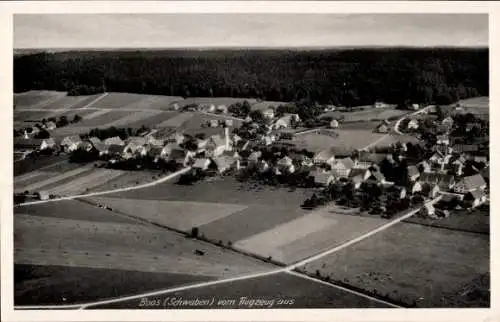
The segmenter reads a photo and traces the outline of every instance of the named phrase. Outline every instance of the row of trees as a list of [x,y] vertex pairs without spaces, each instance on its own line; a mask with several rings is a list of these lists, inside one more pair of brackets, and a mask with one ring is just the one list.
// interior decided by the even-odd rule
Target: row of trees
[[376,99],[399,104],[407,100],[424,103],[453,101],[457,99],[481,95],[488,95],[489,81],[488,49],[393,49],[317,50],[305,51],[273,50],[181,51],[177,50],[122,52],[111,51],[103,52],[75,52],[43,53],[14,57],[14,87],[16,92],[34,89],[48,89],[70,91],[75,94],[103,91],[130,92],[191,97],[249,97],[277,101],[294,102],[304,100],[326,104],[350,106],[372,104]]
[[125,128],[118,128],[113,126],[106,128],[99,129],[101,128],[94,128],[87,133],[80,136],[83,138],[96,137],[102,140],[109,138],[118,136],[120,139],[125,140],[131,136],[135,136],[143,134],[151,130],[143,124],[140,128],[136,129],[130,128],[131,127]]

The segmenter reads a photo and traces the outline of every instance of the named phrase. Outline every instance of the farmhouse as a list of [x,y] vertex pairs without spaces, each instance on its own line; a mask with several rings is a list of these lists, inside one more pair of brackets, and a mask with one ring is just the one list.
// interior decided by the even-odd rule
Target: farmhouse
[[414,193],[421,192],[422,190],[422,184],[418,181],[414,181],[416,182],[412,182],[408,183],[407,187],[407,191],[411,194],[416,194]]
[[228,113],[228,107],[225,105],[218,105],[216,110],[218,113],[222,113],[224,114]]
[[94,145],[94,148],[96,144],[102,143],[102,142],[99,138],[95,137],[91,137],[86,140],[91,143],[93,147]]
[[454,174],[458,176],[462,176],[463,174],[463,170],[466,164],[459,159],[455,159],[451,164],[451,169],[450,169]]
[[223,173],[228,170],[238,161],[234,158],[228,157],[230,156],[220,155],[222,156],[215,157],[211,160],[213,161],[212,165],[216,168],[219,173]]
[[224,151],[228,151],[231,150],[231,145],[229,135],[227,127],[225,133],[225,137],[222,137],[222,136],[218,134],[216,135],[212,135],[208,140],[206,144],[205,149],[208,155],[213,156],[213,157],[221,155]]
[[387,183],[387,182],[385,179],[385,177],[381,172],[377,171],[371,171],[371,174],[366,181],[371,183],[374,184],[381,185]]
[[211,160],[206,158],[197,158],[199,159],[195,159],[192,167],[195,169],[204,170],[202,171],[207,170],[211,163]]
[[208,122],[209,127],[215,128],[219,127],[219,121],[217,119],[213,119]]
[[339,127],[339,122],[335,119],[334,119],[329,123],[329,127],[335,129]]
[[332,166],[335,160],[334,150],[332,148],[328,148],[318,152],[315,156],[314,154],[313,160],[316,165],[325,165]]
[[385,103],[380,101],[376,101],[374,104],[374,108],[383,108],[389,106]]
[[72,135],[74,136],[68,136],[63,139],[60,145],[63,149],[63,150],[67,152],[71,152],[77,149],[79,149],[78,148],[82,142],[81,138],[77,135]]
[[111,156],[122,156],[124,151],[124,146],[115,144],[112,144],[107,147],[107,154],[109,154]]
[[165,156],[163,153],[164,147],[152,146],[147,153],[153,160],[153,162],[158,162],[161,158]]
[[449,145],[450,143],[449,136],[447,135],[438,135],[436,138],[437,141],[436,144],[441,145]]
[[418,129],[419,125],[418,120],[414,119],[412,119],[408,122],[407,127],[409,129]]
[[442,176],[440,173],[434,172],[430,172],[426,173],[422,173],[419,180],[422,184],[426,183],[427,184],[432,184],[437,185],[441,180]]
[[314,180],[315,185],[324,187],[328,186],[334,181],[334,177],[331,172],[327,172],[320,170],[317,170],[310,172],[309,176]]
[[441,122],[442,125],[449,129],[451,129],[453,127],[454,121],[452,117],[451,116],[447,116],[449,117],[444,118]]
[[486,202],[486,195],[483,190],[477,189],[479,190],[474,190],[467,193],[464,197],[463,202],[465,207],[470,208],[474,208]]
[[295,172],[295,168],[293,164],[293,160],[289,157],[288,156],[284,156],[284,157],[277,161],[277,167],[280,172],[286,172],[291,173]]
[[56,124],[54,123],[56,122],[50,121],[49,121],[45,123],[45,129],[49,130],[53,130],[57,128]]
[[224,126],[227,127],[232,127],[234,125],[234,121],[231,119],[226,119],[224,122]]
[[149,135],[145,137],[145,144],[149,145],[150,146],[160,147],[164,145],[164,140],[155,138],[154,136]]
[[417,167],[421,173],[427,173],[432,171],[432,168],[428,161],[425,160],[417,164]]
[[429,159],[430,162],[441,169],[442,170],[443,170],[445,165],[449,163],[451,156],[452,155],[446,154],[446,155],[440,152],[441,151],[436,151]]
[[387,133],[389,132],[389,128],[387,124],[383,123],[382,123],[377,126],[375,131],[378,133]]
[[270,108],[263,110],[262,113],[265,118],[270,119],[274,119],[275,115],[274,109]]
[[367,169],[357,169],[355,168],[350,171],[348,178],[353,182],[355,188],[358,189],[364,181],[366,181],[371,175],[371,171]]
[[415,182],[418,178],[420,175],[420,173],[415,165],[412,165],[407,167],[407,175],[410,182]]
[[175,147],[177,148],[172,148],[169,155],[168,156],[168,161],[170,161],[174,162],[183,166],[186,166],[189,161],[194,155],[194,153],[190,151],[185,150],[179,147]]
[[487,185],[484,179],[481,175],[482,174],[475,174],[475,175],[464,177],[454,186],[454,190],[458,193],[465,194],[472,191],[477,190],[483,190],[485,189]]
[[347,178],[350,172],[354,167],[355,166],[354,161],[350,158],[344,158],[336,160],[332,166],[332,171],[333,175],[337,178]]
[[254,151],[249,155],[248,160],[251,163],[257,163],[261,157],[262,156],[262,152],[260,151]]
[[413,110],[418,110],[420,109],[420,105],[415,103],[414,103],[410,105],[410,109]]
[[98,143],[93,144],[94,149],[99,153],[99,156],[101,156],[105,155],[109,153],[109,146],[108,146],[101,142],[96,142]]
[[377,165],[381,163],[386,157],[386,155],[381,153],[373,153],[361,151],[355,160],[355,168],[367,169],[374,165]]
[[446,175],[442,175],[438,184],[440,190],[443,191],[451,190],[455,184],[455,178],[454,176],[449,174],[444,174]]
[[299,122],[300,120],[300,116],[299,118],[298,114],[286,114],[280,118],[275,122],[274,127],[275,128],[277,129],[282,128],[286,128],[291,127],[294,122]]
[[56,148],[56,144],[57,145],[54,139],[53,138],[49,138],[47,139],[43,139],[40,145],[40,150],[51,149],[52,149]]
[[120,137],[116,136],[114,137],[108,138],[103,141],[104,144],[107,145],[118,145],[122,146],[126,144],[125,143]]

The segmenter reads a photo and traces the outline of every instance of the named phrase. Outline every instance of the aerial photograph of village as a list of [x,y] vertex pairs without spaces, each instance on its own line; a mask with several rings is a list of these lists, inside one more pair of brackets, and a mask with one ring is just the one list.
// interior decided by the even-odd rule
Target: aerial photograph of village
[[490,308],[489,79],[488,16],[477,14],[309,14],[63,15],[15,15],[14,22],[13,161],[14,303],[16,309],[269,309],[308,308]]

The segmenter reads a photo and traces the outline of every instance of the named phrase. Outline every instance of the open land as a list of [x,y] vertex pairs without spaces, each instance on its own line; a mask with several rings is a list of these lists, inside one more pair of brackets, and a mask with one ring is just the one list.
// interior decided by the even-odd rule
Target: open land
[[[158,306],[143,307],[150,309],[192,309],[196,308],[229,309],[274,309],[307,308],[387,308],[388,306],[334,287],[284,273],[255,278],[171,293],[151,298],[151,300],[157,299],[162,304]],[[89,309],[107,309],[140,308],[140,298],[116,303],[98,305],[89,307]],[[213,305],[179,305],[181,302],[167,300],[166,305],[162,305],[166,299],[189,300],[199,299],[211,301],[212,297],[216,297]],[[258,304],[254,301],[258,299],[264,300]],[[244,298],[250,301],[240,300]]]
[[[313,275],[318,273],[322,276],[329,276],[331,280],[347,283],[358,288],[419,307],[450,307],[454,304],[449,302],[449,298],[455,298],[465,285],[489,272],[489,236],[460,232],[405,223],[400,223],[366,240],[299,268]],[[489,306],[489,296],[478,296],[473,306]],[[480,294],[485,295],[487,289],[482,289]]]

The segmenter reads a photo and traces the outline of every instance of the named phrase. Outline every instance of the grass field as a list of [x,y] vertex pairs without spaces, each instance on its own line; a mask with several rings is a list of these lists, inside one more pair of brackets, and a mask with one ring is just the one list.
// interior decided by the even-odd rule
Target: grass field
[[309,213],[246,239],[240,240],[234,244],[237,248],[266,257],[270,256],[275,260],[289,264],[321,252],[341,244],[365,233],[387,222],[379,217],[365,217],[346,215],[335,213],[335,209],[324,208]]
[[108,205],[115,211],[132,215],[179,230],[188,232],[194,227],[205,225],[240,211],[247,207],[243,205],[197,202],[175,201],[151,200],[129,199],[107,197],[92,197],[86,198],[94,203]]
[[176,229],[188,232],[194,227],[198,227],[200,234],[211,240],[225,244],[231,243],[238,249],[286,263],[290,263],[315,254],[358,236],[386,222],[380,218],[363,217],[341,214],[338,209],[334,206],[311,212],[301,209],[300,205],[311,192],[302,188],[292,192],[284,188],[272,189],[265,187],[253,188],[248,184],[237,183],[233,178],[225,178],[212,182],[201,182],[191,186],[183,186],[170,183],[131,192],[118,193],[103,197],[90,197],[95,202],[109,205],[115,210],[155,222]]
[[197,275],[162,273],[157,273],[108,269],[46,265],[28,265],[16,264],[14,268],[14,305],[52,305],[86,303],[105,299],[137,294],[160,288],[168,288],[189,283],[206,281],[214,278]]
[[18,94],[14,94],[14,101],[16,108],[27,109],[33,108],[34,109],[43,108],[47,107],[56,101],[67,95],[63,92],[49,91],[31,91]]
[[[127,223],[101,219],[114,219],[113,212],[104,210],[82,203],[82,207],[71,201],[64,206],[51,204],[16,207],[14,231],[14,264],[25,265],[63,266],[74,268],[92,268],[157,273],[171,273],[173,280],[167,283],[175,283],[176,274],[216,277],[220,278],[269,270],[270,266],[242,255],[191,239],[163,229],[148,225]],[[59,278],[48,282],[50,287],[58,289],[57,294],[71,292],[64,287],[60,288],[57,284],[72,278],[71,269]],[[87,283],[94,283],[93,278],[99,278],[90,274]],[[151,290],[161,286],[154,287],[149,284],[149,289],[144,288],[139,291]],[[194,250],[202,250],[204,255],[197,255]],[[196,279],[186,279],[186,283],[195,281]],[[125,291],[116,280],[121,292]],[[138,290],[130,289],[125,290],[134,293]],[[75,211],[66,211],[76,206]],[[100,298],[107,297],[105,292]],[[83,292],[80,296],[87,295]],[[108,284],[111,288],[114,284]],[[48,212],[49,216],[44,215]]]
[[417,216],[412,217],[405,221],[409,222],[429,226],[462,231],[466,231],[486,234],[490,234],[490,216],[489,209],[475,209],[470,212],[464,210],[460,211],[452,211],[449,217],[444,219],[436,220],[428,218],[424,218]]
[[363,121],[361,122],[352,122],[342,123],[339,128],[343,130],[367,130],[372,131],[381,123],[378,121]]
[[159,123],[160,124],[178,116],[181,113],[174,111],[163,111],[156,114],[151,114],[151,116],[132,122],[128,123],[127,127],[135,128],[139,128],[143,125],[150,128],[154,128],[159,127]]
[[251,104],[256,103],[256,99],[242,98],[219,97],[193,97],[191,98],[187,98],[181,101],[177,102],[180,108],[193,104],[214,104],[215,106],[222,105],[226,105],[227,108],[230,105],[239,102],[247,101]]
[[[216,294],[216,301],[213,305],[187,306],[178,306],[173,302],[167,301],[167,306],[147,307],[149,309],[255,309],[282,309],[305,308],[388,308],[385,305],[334,287],[284,273],[269,276],[238,281],[188,290],[175,292],[156,297],[160,303],[164,303],[166,298],[172,298],[188,300],[200,299],[210,301]],[[89,307],[89,309],[135,309],[140,308],[140,299]],[[263,300],[262,304],[258,305],[239,301],[243,296],[250,300]],[[217,302],[220,300],[233,300],[236,302]]]
[[27,158],[23,160],[18,161],[14,163],[14,176],[17,176],[37,170],[41,170],[42,168],[49,167],[55,164],[62,163],[67,163],[67,156],[61,155],[57,156],[53,155],[43,155],[36,158],[37,159],[31,158]]
[[330,116],[336,118],[340,117],[344,117],[344,121],[356,122],[359,121],[381,121],[390,118],[402,116],[409,113],[409,111],[403,110],[399,110],[392,108],[382,108],[378,109],[369,107],[369,108],[363,110],[359,110],[351,112],[344,112],[338,111],[326,112],[320,116]]
[[145,183],[150,182],[166,174],[162,174],[161,172],[152,170],[141,170],[139,171],[128,171],[117,177],[107,181],[100,185],[90,189],[89,191],[93,192],[110,190],[120,188],[134,186]]
[[263,101],[261,102],[255,103],[251,105],[251,110],[264,110],[269,108],[272,107],[276,108],[281,105],[285,105],[289,103],[284,102],[274,101]]
[[328,148],[338,148],[346,150],[353,150],[363,148],[384,136],[384,134],[375,133],[371,130],[360,130],[340,129],[335,131],[340,136],[336,137],[331,137],[326,135],[310,133],[310,134],[299,135],[294,137],[293,141],[298,148],[305,148],[311,151],[319,151]]
[[[317,271],[323,276],[329,276],[332,280],[341,281],[370,292],[374,292],[411,305],[414,304],[419,307],[450,307],[450,298],[455,298],[465,284],[469,283],[480,276],[489,273],[489,237],[481,234],[474,234],[421,226],[413,224],[401,223],[350,247],[311,263],[301,268],[314,275]],[[470,306],[488,306],[488,298],[479,296]]]
[[175,128],[180,127],[194,116],[195,114],[191,112],[183,112],[158,124],[157,123],[157,127],[170,127]]
[[163,108],[167,109],[171,103],[177,101],[182,100],[182,97],[159,96],[127,93],[108,93],[108,95],[101,100],[92,105],[92,107],[115,109],[123,108],[146,109],[157,108],[161,109]]

